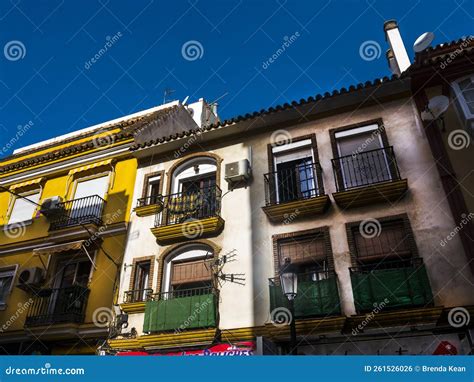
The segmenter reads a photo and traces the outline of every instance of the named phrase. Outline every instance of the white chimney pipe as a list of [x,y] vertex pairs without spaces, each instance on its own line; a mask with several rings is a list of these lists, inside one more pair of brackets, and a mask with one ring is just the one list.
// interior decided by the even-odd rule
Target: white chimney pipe
[[411,64],[405,46],[401,37],[397,22],[394,20],[389,20],[384,23],[384,28],[386,39],[390,45],[390,49],[393,54],[393,63],[391,63],[389,58],[389,65],[392,69],[394,73],[399,75],[405,71]]

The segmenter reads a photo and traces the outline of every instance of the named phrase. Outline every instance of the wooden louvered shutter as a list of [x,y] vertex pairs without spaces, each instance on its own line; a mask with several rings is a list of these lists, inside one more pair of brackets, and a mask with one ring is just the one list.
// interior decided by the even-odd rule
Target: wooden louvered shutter
[[325,246],[324,238],[320,235],[314,235],[301,238],[292,238],[279,242],[279,250],[280,264],[284,264],[285,258],[290,258],[292,263],[299,264],[309,263],[326,259],[327,256]]
[[207,281],[211,280],[211,269],[209,261],[201,260],[194,261],[190,261],[179,263],[174,263],[172,270],[172,277],[171,281],[172,285],[176,285],[188,283],[192,282]]
[[400,257],[410,257],[411,254],[410,241],[409,235],[407,234],[402,220],[398,220],[385,223],[381,225],[380,234],[372,238],[364,237],[360,232],[358,227],[353,230],[358,259],[363,260],[374,260],[386,258],[398,259]]

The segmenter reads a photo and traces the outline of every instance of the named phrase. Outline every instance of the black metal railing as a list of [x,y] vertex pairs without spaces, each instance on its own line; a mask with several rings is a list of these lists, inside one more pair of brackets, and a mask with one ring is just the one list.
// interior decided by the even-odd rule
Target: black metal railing
[[264,174],[265,191],[266,205],[278,204],[320,196],[324,194],[324,189],[320,181],[320,177],[321,169],[319,163],[311,163],[307,164],[301,164],[297,165],[293,168],[287,168]]
[[359,313],[372,310],[376,305],[384,302],[385,308],[395,308],[415,306],[424,306],[433,304],[433,298],[430,284],[425,267],[421,258],[412,258],[403,260],[380,262],[376,264],[361,264],[355,267],[350,267],[350,273],[356,309]]
[[44,289],[37,292],[32,303],[29,307],[25,322],[25,326],[46,325],[61,323],[80,323],[84,322],[85,311],[89,294],[88,288],[77,285],[72,287],[49,289]]
[[213,186],[200,189],[194,192],[181,192],[163,197],[164,206],[162,211],[156,215],[155,226],[156,227],[183,223],[192,220],[209,218],[210,217],[220,216],[222,192],[218,186]]
[[176,289],[166,292],[161,292],[149,295],[152,301],[165,300],[169,300],[179,298],[199,296],[209,295],[215,293],[215,289],[211,286],[206,286],[204,287],[193,288],[187,289]]
[[400,180],[400,175],[395,155],[392,146],[378,149],[356,153],[349,155],[332,159],[333,170],[336,182],[337,191],[343,191],[360,187],[397,180]]
[[137,199],[137,208],[146,206],[158,204],[162,202],[162,195],[151,195],[149,196]]
[[81,198],[63,202],[59,204],[59,210],[62,212],[52,219],[50,227],[51,230],[59,229],[82,224],[91,224],[102,225],[102,216],[105,203],[106,203],[104,199],[97,195]]
[[151,294],[153,293],[153,289],[149,288],[145,288],[147,289],[141,289],[125,291],[124,296],[124,303],[129,303],[142,302],[149,301],[151,298]]

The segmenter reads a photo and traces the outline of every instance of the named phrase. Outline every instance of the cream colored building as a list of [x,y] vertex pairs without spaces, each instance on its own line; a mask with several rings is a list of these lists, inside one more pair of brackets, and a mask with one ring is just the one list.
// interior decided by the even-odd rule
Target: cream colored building
[[[299,294],[296,300],[296,318],[300,353],[346,353],[393,354],[398,351],[432,353],[441,342],[447,341],[464,353],[470,346],[462,334],[464,330],[451,328],[445,317],[454,306],[472,310],[474,277],[467,265],[459,237],[453,236],[449,246],[440,245],[441,240],[449,236],[455,227],[416,106],[410,99],[410,79],[386,78],[375,82],[205,127],[163,136],[158,128],[152,141],[136,143],[131,149],[139,162],[133,198],[137,203],[131,219],[120,286],[121,310],[128,313],[128,327],[108,342],[113,351],[166,352],[207,347],[220,342],[236,344],[262,337],[276,344],[272,351],[285,351],[289,329],[279,321],[287,314],[285,301],[276,278],[283,259],[288,257],[299,267]],[[244,274],[244,285],[228,280],[232,274]],[[443,328],[453,333],[433,336],[435,329]],[[252,176],[245,180],[245,162],[251,167]],[[242,174],[240,182],[227,183],[236,174]],[[233,261],[224,262],[223,256],[234,253]],[[222,273],[227,274],[227,281],[217,282]],[[417,328],[418,341],[409,331]],[[222,268],[211,264],[221,258]],[[375,309],[374,320],[365,318]]]

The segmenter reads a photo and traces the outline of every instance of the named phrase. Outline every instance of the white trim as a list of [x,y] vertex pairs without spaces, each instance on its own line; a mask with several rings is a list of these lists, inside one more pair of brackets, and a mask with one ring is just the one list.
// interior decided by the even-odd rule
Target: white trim
[[371,124],[369,125],[364,126],[337,132],[335,134],[335,138],[340,138],[353,135],[359,134],[376,130],[379,128],[379,124]]
[[19,268],[19,264],[15,264],[13,265],[5,266],[0,268],[0,273],[11,273],[11,275],[6,274],[0,276],[1,278],[6,277],[12,277],[11,284],[10,284],[8,289],[5,294],[5,300],[3,301],[0,300],[0,310],[4,310],[7,306],[6,302],[10,295],[14,285],[17,273]]
[[196,243],[198,244],[191,244],[184,247],[180,248],[175,251],[176,255],[173,255],[173,252],[166,257],[163,263],[164,270],[163,275],[163,281],[161,289],[165,293],[170,291],[171,273],[172,263],[177,260],[182,260],[196,258],[204,258],[210,252],[214,254],[212,248],[204,244]]
[[27,146],[14,150],[12,154],[17,154],[33,149],[39,148],[46,145],[55,143],[59,143],[63,140],[70,138],[105,127],[107,127],[116,123],[120,122],[137,117],[180,104],[180,101],[173,101],[171,102],[157,106],[131,114],[101,123],[66,134],[50,139],[46,140]]
[[474,118],[474,113],[471,113],[468,106],[463,92],[460,88],[458,83],[470,78],[471,83],[474,85],[474,75],[470,75],[457,79],[452,82],[452,87],[454,91],[455,95],[455,100],[459,105],[464,115],[463,116],[465,120],[469,120]]
[[42,174],[55,173],[61,170],[65,169],[69,170],[75,168],[80,164],[87,163],[92,163],[102,158],[110,156],[112,159],[116,159],[116,155],[124,152],[128,152],[128,150],[131,144],[127,144],[118,150],[104,153],[91,157],[87,157],[74,161],[68,162],[61,164],[53,164],[41,170],[35,169],[30,173],[25,175],[21,175],[15,178],[10,178],[4,181],[0,181],[0,185],[4,186],[8,185],[32,178],[35,178]]
[[282,145],[272,147],[272,152],[275,153],[295,149],[304,146],[309,146],[313,145],[311,139],[305,139],[299,141]]

